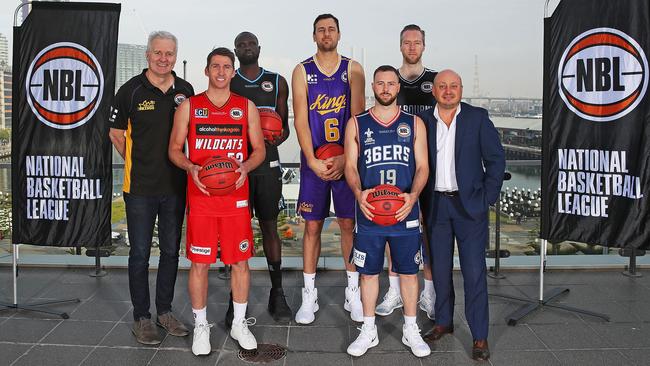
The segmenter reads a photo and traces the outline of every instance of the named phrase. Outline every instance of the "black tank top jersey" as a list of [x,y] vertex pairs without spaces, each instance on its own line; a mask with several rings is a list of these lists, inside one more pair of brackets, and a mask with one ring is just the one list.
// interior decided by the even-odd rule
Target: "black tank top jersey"
[[[260,74],[256,79],[250,80],[243,76],[238,68],[235,76],[231,81],[230,90],[235,93],[250,99],[258,108],[269,108],[275,110],[277,106],[277,99],[279,79],[279,74],[263,69]],[[266,145],[266,157],[263,163],[257,168],[248,174],[255,175],[263,175],[271,172],[275,170],[280,171],[280,165],[278,149],[274,146]]]
[[432,107],[435,102],[435,100],[432,94],[433,82],[438,72],[425,68],[422,73],[415,79],[410,81],[405,79],[399,74],[400,90],[397,99],[397,103],[404,112],[415,114],[428,109]]

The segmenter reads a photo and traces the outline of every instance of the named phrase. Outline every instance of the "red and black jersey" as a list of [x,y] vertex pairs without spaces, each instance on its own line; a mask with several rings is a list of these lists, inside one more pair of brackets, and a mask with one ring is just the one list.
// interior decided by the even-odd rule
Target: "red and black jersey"
[[[248,157],[248,99],[231,92],[229,99],[223,106],[219,107],[213,104],[204,92],[190,98],[190,120],[188,128],[188,157],[194,164],[201,165],[208,159],[215,156],[226,156],[234,158],[240,161],[245,161]],[[226,216],[239,215],[248,212],[248,199],[249,195],[248,180],[241,188],[226,196],[207,196],[201,192],[189,176],[187,196],[189,215],[208,216]]]

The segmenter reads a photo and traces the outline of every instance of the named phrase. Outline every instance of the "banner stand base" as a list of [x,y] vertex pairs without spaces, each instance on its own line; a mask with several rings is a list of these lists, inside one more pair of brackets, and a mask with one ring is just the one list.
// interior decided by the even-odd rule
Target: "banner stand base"
[[52,305],[56,305],[66,303],[79,303],[80,299],[76,298],[72,299],[58,300],[51,300],[40,302],[20,304],[17,299],[17,286],[18,268],[17,264],[18,252],[18,245],[13,243],[13,259],[12,263],[13,271],[13,303],[0,303],[0,307],[4,307],[6,309],[0,309],[0,311],[11,309],[23,310],[33,312],[55,315],[59,316],[64,319],[68,319],[69,315],[65,312],[59,312],[40,308],[41,306]]
[[535,300],[528,298],[499,294],[489,294],[489,296],[498,297],[511,300],[526,302],[527,304],[523,305],[505,318],[507,325],[514,326],[522,319],[533,312],[541,309],[545,307],[553,308],[587,315],[600,318],[608,322],[611,318],[607,315],[566,305],[551,303],[554,299],[560,295],[571,291],[567,288],[555,288],[544,294],[544,273],[546,265],[547,240],[543,239],[540,251],[539,284],[539,299]]
[[0,311],[5,310],[12,309],[23,310],[32,312],[36,312],[48,314],[55,315],[59,316],[64,319],[68,319],[69,315],[65,312],[59,312],[38,308],[41,306],[58,304],[67,303],[78,303],[81,301],[78,299],[69,299],[67,300],[55,300],[35,303],[21,304],[14,304],[0,303],[0,307],[3,307],[7,309],[1,309]]
[[554,288],[546,293],[543,300],[535,300],[527,298],[513,296],[500,294],[490,294],[490,296],[519,301],[529,303],[523,305],[505,318],[508,326],[514,326],[522,319],[533,312],[542,309],[543,307],[547,307],[559,309],[567,311],[579,313],[600,318],[606,321],[610,321],[610,317],[607,315],[573,307],[559,304],[551,303],[555,298],[562,294],[570,292],[569,288]]
[[624,275],[625,276],[635,278],[639,278],[644,276],[640,273],[635,272],[637,271],[626,270],[620,273]]

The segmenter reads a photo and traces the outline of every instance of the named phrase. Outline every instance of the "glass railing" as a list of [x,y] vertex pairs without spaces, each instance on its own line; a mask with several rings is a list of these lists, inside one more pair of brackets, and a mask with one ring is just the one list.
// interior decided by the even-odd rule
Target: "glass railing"
[[[513,257],[539,255],[540,245],[539,235],[541,198],[540,193],[540,180],[541,168],[539,160],[526,161],[508,160],[506,169],[513,177],[504,183],[500,199],[500,248],[508,250]],[[304,222],[296,212],[296,204],[300,177],[298,164],[284,164],[283,169],[283,194],[287,207],[278,217],[278,230],[282,243],[282,253],[284,258],[301,257]],[[112,257],[122,258],[125,265],[129,249],[126,219],[122,194],[123,166],[115,165],[113,171],[114,178],[112,208],[112,245],[106,249]],[[0,164],[0,231],[2,235],[0,242],[0,259],[10,256],[11,214],[11,183],[10,164]],[[547,254],[554,255],[618,255],[618,250],[595,245],[567,241],[560,243],[549,243]],[[332,214],[325,222],[321,238],[322,244],[321,257],[340,257],[340,237],[338,225]],[[85,255],[85,249],[63,248],[23,245],[21,249],[21,255]],[[264,257],[261,242],[262,238],[256,219],[252,223],[256,245],[255,256]],[[494,249],[495,238],[497,234],[495,228],[496,208],[492,207],[490,213],[490,240],[489,249]],[[152,245],[152,256],[158,256],[158,240],[156,227]],[[181,255],[185,255],[185,236],[183,231]]]

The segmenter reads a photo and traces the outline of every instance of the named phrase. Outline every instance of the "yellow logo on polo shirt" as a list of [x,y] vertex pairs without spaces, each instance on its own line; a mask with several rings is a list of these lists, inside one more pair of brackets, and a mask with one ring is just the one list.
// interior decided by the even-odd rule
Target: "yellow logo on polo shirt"
[[154,100],[146,101],[146,100],[138,104],[137,111],[150,111],[155,110],[155,102]]

